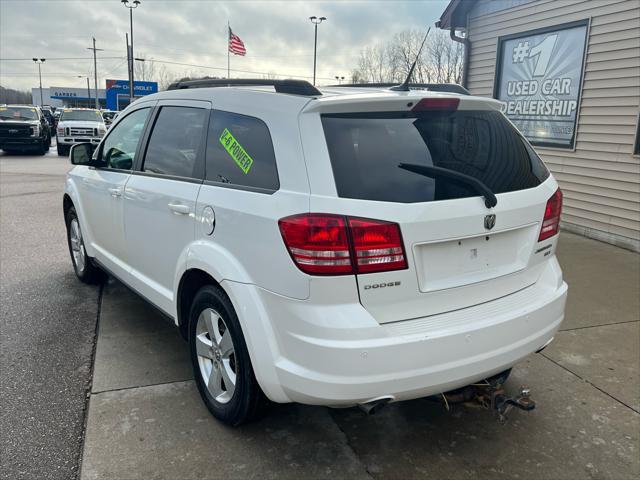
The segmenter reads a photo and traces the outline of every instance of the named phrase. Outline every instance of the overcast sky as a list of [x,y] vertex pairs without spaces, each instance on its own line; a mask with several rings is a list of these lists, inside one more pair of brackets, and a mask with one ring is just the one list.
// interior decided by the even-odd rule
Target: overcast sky
[[[160,61],[215,67],[219,69],[164,63],[166,69],[173,75],[226,75],[227,53],[226,25],[229,19],[233,31],[244,41],[247,51],[246,57],[231,56],[231,77],[260,77],[259,72],[311,78],[313,71],[313,27],[307,17],[314,15],[328,17],[318,30],[318,83],[330,83],[336,74],[347,77],[357,64],[358,54],[365,46],[385,40],[397,32],[409,28],[425,29],[434,24],[448,4],[448,0],[402,1],[350,1],[314,2],[175,0],[142,0],[142,4],[134,12],[134,42],[135,56]],[[93,83],[93,64],[89,48],[93,36],[104,51],[98,53],[99,88],[104,88],[105,78],[127,79],[125,35],[129,28],[128,10],[117,0],[0,0],[0,85],[27,90],[38,85],[37,69],[31,58],[36,56],[48,58],[43,67],[43,87],[54,86],[84,87],[87,81],[77,75],[90,75]]]

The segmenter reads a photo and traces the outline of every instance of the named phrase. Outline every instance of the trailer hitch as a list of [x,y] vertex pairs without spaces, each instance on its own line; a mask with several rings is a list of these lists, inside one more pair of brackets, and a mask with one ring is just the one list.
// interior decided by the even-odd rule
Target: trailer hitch
[[475,399],[484,407],[496,412],[501,423],[505,423],[509,413],[514,407],[526,411],[530,411],[534,409],[536,405],[534,400],[530,396],[530,389],[525,386],[521,386],[519,393],[512,397],[507,396],[501,385],[497,387],[488,383],[486,384],[477,384],[473,386],[476,388],[476,395]]

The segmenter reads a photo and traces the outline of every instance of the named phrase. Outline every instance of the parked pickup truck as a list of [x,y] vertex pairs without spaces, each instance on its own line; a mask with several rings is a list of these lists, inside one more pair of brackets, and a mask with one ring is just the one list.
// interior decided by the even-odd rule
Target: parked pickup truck
[[68,155],[72,144],[88,142],[97,146],[106,132],[106,127],[101,112],[94,109],[63,109],[56,129],[57,149],[58,155]]
[[10,153],[18,151],[31,150],[36,150],[38,154],[43,155],[48,151],[51,141],[51,136],[49,126],[41,111],[37,107],[25,105],[2,105],[0,108],[0,149]]

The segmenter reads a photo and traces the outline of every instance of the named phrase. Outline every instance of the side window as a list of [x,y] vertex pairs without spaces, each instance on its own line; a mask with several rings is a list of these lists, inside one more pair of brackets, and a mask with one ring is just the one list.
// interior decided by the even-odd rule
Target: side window
[[148,117],[151,110],[150,108],[142,108],[131,113],[112,129],[103,143],[102,152],[102,158],[107,168],[122,169],[128,170],[132,168],[135,157],[136,150],[141,137]]
[[279,182],[274,151],[270,134],[266,124],[258,118],[222,111],[213,111],[209,131],[206,158],[206,178],[211,181],[274,191],[279,189]]
[[149,139],[142,170],[146,172],[158,174],[191,178],[201,178],[196,170],[198,153],[209,110],[199,108],[164,106],[159,112]]

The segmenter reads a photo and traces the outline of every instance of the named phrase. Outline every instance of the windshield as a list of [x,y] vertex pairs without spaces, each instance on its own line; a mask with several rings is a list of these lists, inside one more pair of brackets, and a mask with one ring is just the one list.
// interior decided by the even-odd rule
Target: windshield
[[100,113],[96,110],[63,110],[60,119],[62,121],[83,121],[102,122],[102,117]]
[[0,107],[0,120],[16,120],[20,121],[29,120],[38,120],[38,115],[36,109],[32,107]]
[[539,158],[501,113],[494,111],[435,111],[418,113],[325,114],[321,117],[339,197],[407,203],[422,202],[479,196],[477,188],[441,175],[419,175],[398,166],[402,163],[451,170],[477,179],[495,194],[531,188],[538,185],[550,175]]

